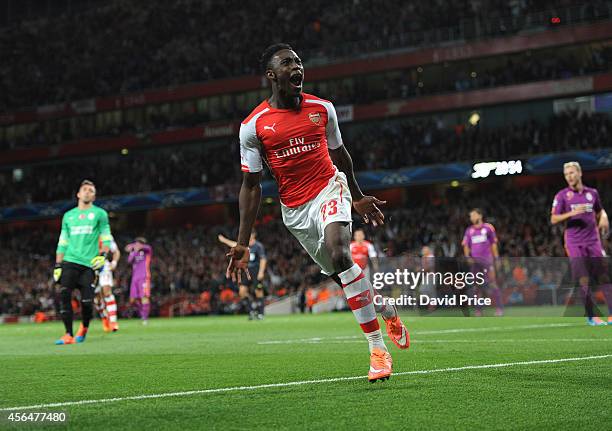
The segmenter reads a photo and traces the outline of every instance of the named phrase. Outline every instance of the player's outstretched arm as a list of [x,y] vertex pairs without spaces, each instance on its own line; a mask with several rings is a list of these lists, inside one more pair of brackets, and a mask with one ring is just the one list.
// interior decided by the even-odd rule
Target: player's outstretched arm
[[365,223],[371,222],[375,226],[384,224],[384,216],[378,205],[386,204],[386,201],[382,201],[373,196],[367,196],[363,194],[355,178],[352,160],[345,146],[342,145],[336,149],[330,149],[329,154],[335,166],[341,171],[345,173],[353,201],[353,206],[358,213],[362,216]]
[[248,245],[251,232],[256,219],[260,204],[261,198],[261,180],[262,176],[261,171],[256,173],[244,172],[243,179],[239,195],[239,201],[240,223],[237,244],[231,248],[227,256],[231,258],[226,273],[226,277],[238,282],[242,281],[241,273],[243,270],[250,281],[251,277],[248,271],[249,252]]

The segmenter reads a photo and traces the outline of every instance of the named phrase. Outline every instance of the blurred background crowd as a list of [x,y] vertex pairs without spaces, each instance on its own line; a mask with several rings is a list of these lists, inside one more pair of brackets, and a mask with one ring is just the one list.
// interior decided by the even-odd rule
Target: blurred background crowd
[[[342,116],[341,130],[357,171],[364,176],[374,172],[465,162],[523,159],[533,155],[612,148],[612,67],[611,0],[463,0],[459,1],[339,0],[241,2],[236,0],[92,0],[55,2],[47,0],[1,0],[0,36],[0,209],[72,199],[82,178],[95,180],[99,197],[202,188],[209,189],[215,205],[224,206],[226,220],[156,224],[142,221],[184,214],[204,208],[166,205],[153,210],[131,209],[138,217],[119,210],[111,221],[120,248],[138,236],[146,236],[153,247],[152,277],[153,313],[161,316],[236,312],[236,287],[225,279],[226,249],[216,236],[236,237],[235,199],[241,179],[237,125],[270,91],[255,75],[261,75],[258,56],[271,42],[290,42],[306,62],[305,91],[333,101]],[[512,266],[513,258],[564,256],[561,227],[548,224],[553,195],[564,186],[560,166],[555,179],[525,175],[524,181],[492,178],[452,185],[446,180],[401,188],[402,199],[390,199],[385,226],[365,231],[382,257],[418,256],[426,244],[437,257],[461,257],[461,241],[471,207],[483,208],[486,219],[496,226],[508,279],[503,280],[516,301],[525,293],[515,286],[536,289],[560,285],[552,273],[532,272]],[[40,310],[52,316],[57,304],[51,273],[58,232],[48,223],[24,218],[0,221],[0,314],[29,316]],[[282,225],[277,200],[269,197],[256,228],[268,254],[266,281],[271,300],[306,291],[324,280],[316,266]],[[114,288],[123,317],[133,315],[128,303],[130,272],[124,255],[116,272]],[[612,202],[612,175],[586,172],[588,185],[598,187],[605,208]],[[232,133],[204,136],[209,125],[231,128]],[[164,98],[151,102],[143,96],[159,88]],[[226,85],[229,80],[252,83],[240,90]],[[113,97],[113,106],[98,109],[97,100]],[[210,91],[191,95],[190,90],[208,85]],[[122,148],[115,142],[132,139],[133,146]],[[155,140],[175,133],[185,138]],[[346,72],[345,64],[366,66]],[[489,43],[498,49],[479,53]]]
[[[255,2],[207,0],[184,0],[171,2],[156,0],[145,3],[135,1],[91,2],[92,8],[49,18],[42,16],[38,19],[12,23],[0,31],[0,50],[4,53],[0,69],[0,110],[66,101],[257,73],[258,55],[273,39],[298,44],[308,59],[320,56],[340,57],[342,52],[363,53],[407,45],[415,46],[439,42],[457,37],[464,39],[513,34],[541,22],[543,18],[535,13],[577,6],[585,17],[605,17],[610,13],[605,2],[569,0],[466,0],[450,2],[437,0],[427,2],[394,0],[381,5],[379,1],[361,0],[322,1],[268,0],[265,7]],[[247,44],[243,35],[249,35]]]
[[[461,243],[465,229],[469,226],[468,212],[476,206],[483,210],[487,221],[495,225],[499,241],[500,254],[514,262],[511,258],[563,256],[562,228],[549,225],[550,209],[554,195],[561,187],[545,186],[538,188],[478,191],[449,193],[442,198],[433,200],[417,195],[409,208],[387,210],[385,226],[375,229],[366,226],[367,238],[374,244],[381,259],[402,256],[419,256],[423,245],[429,246],[436,257],[453,258],[463,256]],[[152,299],[154,312],[167,314],[174,303],[189,304],[181,313],[224,313],[237,301],[236,286],[225,278],[227,248],[216,239],[219,234],[235,237],[237,227],[229,225],[213,226],[187,225],[134,232],[120,231],[115,236],[120,248],[139,235],[145,235],[155,251],[152,263]],[[58,232],[41,229],[15,232],[3,235],[5,246],[0,252],[0,313],[31,315],[35,311],[53,311],[55,304],[55,292],[51,277]],[[273,298],[303,291],[324,280],[318,268],[283,225],[278,210],[273,210],[256,226],[258,237],[266,249],[268,264],[265,282]],[[131,271],[125,253],[115,274],[115,291],[124,315],[129,315],[128,298]],[[602,202],[612,202],[612,182],[596,182],[589,185],[599,187]],[[531,287],[541,288],[546,280],[540,273],[527,274]],[[506,287],[512,287],[513,280],[509,280]],[[355,226],[360,226],[360,221],[355,219]],[[514,266],[506,271],[512,273]]]
[[[371,123],[354,131],[349,128],[344,129],[344,141],[352,156],[356,171],[391,169],[430,164],[521,157],[534,154],[582,149],[595,149],[609,147],[612,134],[612,118],[608,115],[565,112],[544,121],[533,120],[492,129],[467,125],[452,127],[445,126],[434,117],[421,120],[410,119]],[[82,178],[94,179],[101,196],[223,185],[230,186],[229,190],[236,191],[241,178],[239,166],[239,145],[234,138],[213,145],[189,145],[163,149],[134,151],[125,155],[115,154],[28,165],[21,169],[22,177],[18,182],[12,182],[13,170],[0,170],[0,185],[6,185],[6,191],[0,195],[0,206],[4,206],[71,199],[75,186]]]

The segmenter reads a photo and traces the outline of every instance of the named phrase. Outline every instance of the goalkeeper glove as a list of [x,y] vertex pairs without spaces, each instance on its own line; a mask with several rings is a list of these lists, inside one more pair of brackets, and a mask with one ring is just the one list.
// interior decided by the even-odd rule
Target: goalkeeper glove
[[56,263],[53,272],[53,279],[55,283],[58,283],[61,277],[62,272],[62,268],[61,263]]
[[95,257],[91,260],[91,265],[92,269],[96,271],[100,269],[105,265],[106,259],[104,255],[100,255]]

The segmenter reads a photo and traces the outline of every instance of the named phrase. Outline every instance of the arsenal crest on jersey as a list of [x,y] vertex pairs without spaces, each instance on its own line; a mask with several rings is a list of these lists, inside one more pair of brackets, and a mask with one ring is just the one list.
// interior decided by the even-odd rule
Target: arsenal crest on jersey
[[316,112],[318,113],[309,113],[309,118],[315,125],[319,125],[320,123],[321,117],[320,113]]

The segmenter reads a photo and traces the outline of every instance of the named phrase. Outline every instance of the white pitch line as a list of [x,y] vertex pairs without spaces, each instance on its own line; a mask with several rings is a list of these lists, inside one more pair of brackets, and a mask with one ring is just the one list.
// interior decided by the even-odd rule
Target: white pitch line
[[[556,339],[552,338],[550,339],[446,339],[424,340],[420,339],[416,340],[411,340],[411,344],[423,344],[444,343],[442,344],[455,343],[483,344],[492,343],[511,343],[534,342],[612,342],[612,338],[605,339],[581,338],[570,338]],[[337,339],[317,340],[313,339],[308,341],[304,341],[303,344],[340,344],[363,343],[364,341],[363,337],[358,337],[361,339],[354,339],[346,340]]]
[[[410,331],[410,335],[426,335],[458,333],[483,332],[522,329],[533,329],[552,328],[574,326],[585,326],[581,324],[561,323],[557,324],[541,324],[533,325],[507,326],[501,326],[481,328],[464,328],[437,330],[419,331]],[[319,342],[325,340],[336,340],[359,339],[363,339],[363,335],[355,335],[351,336],[327,337],[316,337],[299,339],[277,340],[267,340],[258,342],[256,343],[262,345],[275,344],[293,344],[300,343]]]
[[[0,408],[1,411],[41,409],[82,405],[107,403],[125,401],[177,397],[205,394],[255,390],[260,389],[286,387],[324,383],[331,383],[345,381],[365,379],[367,376],[350,376],[333,378],[266,384],[250,386],[239,386],[188,391],[110,398],[102,399],[73,401]],[[545,364],[592,360],[612,358],[612,354],[602,355],[542,360],[538,360],[515,362],[466,366],[401,372],[394,373],[393,376],[428,374],[447,372],[452,372],[470,370],[499,368],[515,366]]]

